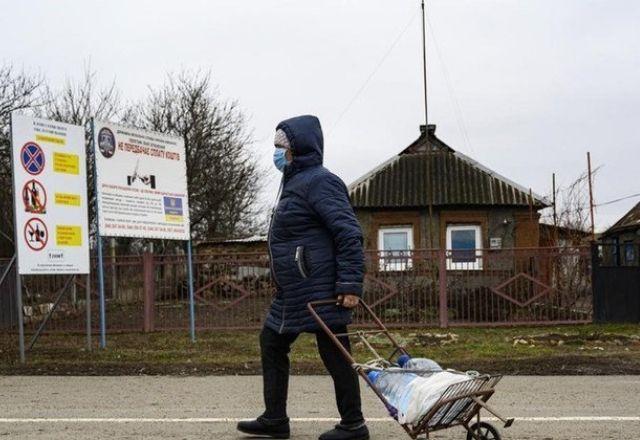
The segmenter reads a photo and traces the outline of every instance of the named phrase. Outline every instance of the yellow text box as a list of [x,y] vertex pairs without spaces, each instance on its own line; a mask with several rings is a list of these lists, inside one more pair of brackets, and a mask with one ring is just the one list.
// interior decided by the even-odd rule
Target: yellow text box
[[61,225],[56,225],[56,246],[81,246],[82,244],[81,226]]
[[55,152],[53,154],[53,168],[54,172],[61,173],[79,175],[79,156],[74,154]]
[[61,193],[55,193],[55,205],[74,206],[79,207],[81,204],[81,198],[79,194]]
[[40,134],[36,134],[36,141],[45,142],[63,146],[66,144],[66,140],[64,138],[48,135]]
[[165,214],[165,219],[167,222],[176,223],[181,223],[183,220],[183,216],[177,215],[171,215],[167,214],[166,216]]

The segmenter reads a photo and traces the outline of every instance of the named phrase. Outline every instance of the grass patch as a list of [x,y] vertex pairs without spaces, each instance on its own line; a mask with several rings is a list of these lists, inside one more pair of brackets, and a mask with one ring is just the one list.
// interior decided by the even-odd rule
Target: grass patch
[[[391,332],[402,342],[413,356],[430,357],[446,367],[463,370],[474,369],[485,372],[520,374],[640,374],[640,325],[601,325],[495,328],[411,329]],[[257,331],[198,331],[196,344],[191,343],[186,332],[129,333],[109,335],[107,350],[98,350],[96,337],[91,351],[87,350],[84,336],[76,334],[44,335],[27,355],[27,365],[17,363],[17,335],[0,334],[0,374],[254,374],[260,372],[260,352]],[[323,373],[324,369],[317,353],[314,335],[303,334],[296,342],[291,354],[293,371],[299,373]],[[356,359],[361,362],[371,357],[362,343],[354,341],[353,346]],[[373,344],[382,354],[390,353],[390,346],[380,337],[374,337]]]

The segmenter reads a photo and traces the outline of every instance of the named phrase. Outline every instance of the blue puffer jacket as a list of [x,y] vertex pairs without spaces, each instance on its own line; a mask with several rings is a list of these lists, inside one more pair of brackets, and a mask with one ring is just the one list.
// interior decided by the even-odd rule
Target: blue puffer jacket
[[[281,122],[277,128],[285,131],[293,152],[293,162],[285,167],[281,195],[272,217],[269,233],[269,246],[272,275],[276,286],[276,294],[267,317],[266,326],[280,333],[314,332],[320,329],[307,310],[307,302],[333,298],[341,294],[353,294],[361,296],[364,271],[364,260],[362,232],[349,200],[347,189],[341,179],[322,166],[323,156],[323,137],[319,121],[315,116],[300,116]],[[351,322],[351,311],[340,306],[330,305],[317,308],[319,314],[328,325],[344,325]]]

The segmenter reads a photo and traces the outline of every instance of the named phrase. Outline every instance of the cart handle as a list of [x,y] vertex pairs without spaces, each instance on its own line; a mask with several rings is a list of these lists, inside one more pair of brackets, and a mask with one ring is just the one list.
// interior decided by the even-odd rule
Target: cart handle
[[[340,305],[336,299],[328,299],[309,302],[307,305],[308,310],[313,318],[323,331],[331,338],[333,342],[337,344],[342,353],[352,366],[357,363],[349,352],[345,349],[336,336],[319,315],[315,309],[317,306],[330,305]],[[398,343],[372,309],[366,302],[360,299],[357,306],[362,307],[373,320],[378,328],[380,329],[391,342],[398,352],[399,351],[408,354],[405,348]]]

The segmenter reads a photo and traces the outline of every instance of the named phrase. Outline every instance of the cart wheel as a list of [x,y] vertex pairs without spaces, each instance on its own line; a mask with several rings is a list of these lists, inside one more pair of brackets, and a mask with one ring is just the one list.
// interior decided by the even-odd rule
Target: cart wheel
[[477,440],[473,435],[474,433],[480,437],[480,440],[501,440],[501,437],[497,429],[492,425],[488,423],[484,422],[479,422],[471,426],[467,435],[467,440]]

